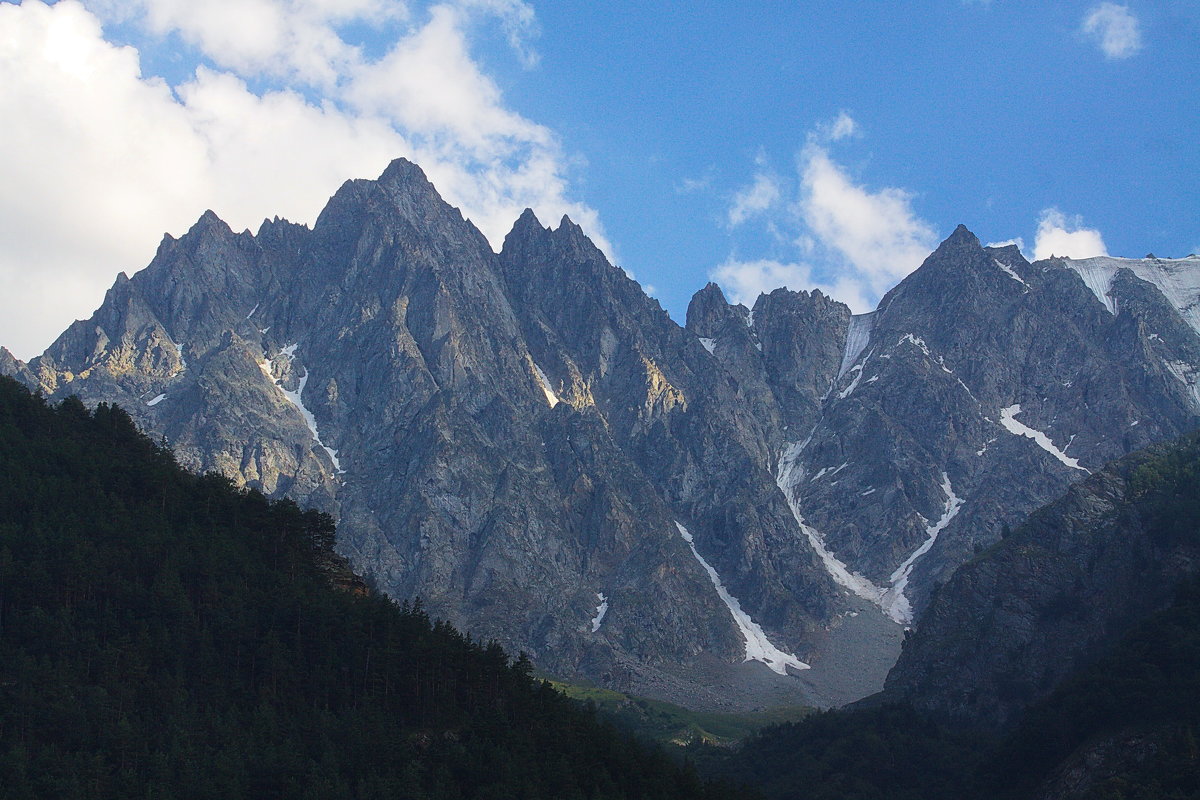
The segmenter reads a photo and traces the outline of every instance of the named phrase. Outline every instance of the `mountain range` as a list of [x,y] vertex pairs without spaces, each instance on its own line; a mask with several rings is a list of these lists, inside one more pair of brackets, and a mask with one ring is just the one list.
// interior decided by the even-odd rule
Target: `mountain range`
[[794,701],[834,706],[877,691],[898,655],[905,628],[921,628],[941,585],[1028,516],[1116,458],[1195,428],[1200,418],[1200,259],[1051,259],[1029,263],[1015,246],[987,247],[961,226],[867,315],[820,293],[782,289],[760,296],[752,309],[729,303],[714,283],[696,293],[682,327],[566,218],[551,230],[526,210],[496,253],[475,226],[442,200],[419,168],[401,158],[374,181],[350,180],[335,194],[311,228],[277,219],[238,234],[209,211],[183,237],[165,237],[149,267],[116,281],[91,319],[75,323],[27,365],[0,348],[0,370],[51,397],[120,404],[145,431],[167,440],[184,466],[322,509],[338,519],[339,549],[368,580],[397,599],[420,597],[431,614],[530,657],[545,671],[701,707],[733,708]]

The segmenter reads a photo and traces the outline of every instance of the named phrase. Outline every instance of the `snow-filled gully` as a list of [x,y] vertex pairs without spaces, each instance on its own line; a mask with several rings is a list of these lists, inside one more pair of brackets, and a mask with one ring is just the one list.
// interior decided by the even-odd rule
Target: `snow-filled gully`
[[[797,670],[809,669],[809,665],[802,662],[794,656],[781,651],[772,644],[763,630],[742,608],[739,601],[728,592],[715,569],[698,553],[692,536],[685,526],[676,521],[676,525],[681,536],[689,546],[694,556],[711,580],[719,596],[729,610],[745,641],[745,661],[757,660],[763,663],[773,671],[781,675],[786,675],[789,666]],[[593,619],[594,630],[599,627]]]
[[[819,532],[805,522],[792,491],[803,477],[803,470],[798,461],[804,445],[797,443],[785,449],[781,455],[776,480],[800,529],[821,560],[827,572],[835,582],[862,598],[876,605],[894,622],[907,626],[912,624],[913,618],[911,603],[904,594],[915,564],[930,551],[940,534],[950,523],[960,510],[963,502],[954,492],[947,474],[943,471],[941,488],[946,495],[944,510],[938,521],[926,527],[927,538],[889,577],[889,586],[885,588],[876,585],[863,575],[854,572],[831,552]],[[875,493],[873,489],[863,495]]]
[[553,389],[549,380],[546,374],[537,363],[533,363],[533,368],[547,402],[550,408],[554,408],[560,401]]
[[827,571],[836,583],[848,589],[857,595],[879,605],[884,591],[860,574],[851,572],[845,563],[841,561],[828,549],[819,533],[805,522],[797,504],[793,498],[792,490],[803,476],[803,470],[798,460],[804,445],[798,443],[790,446],[781,454],[776,480],[801,531],[820,558]]
[[1000,424],[1011,433],[1031,439],[1040,447],[1066,466],[1090,474],[1089,470],[1079,464],[1078,460],[1068,456],[1054,444],[1046,434],[1031,428],[1016,420],[1015,416],[1021,412],[1021,404],[1015,404],[1000,410]]
[[890,576],[891,587],[882,598],[881,606],[887,615],[895,621],[905,625],[911,625],[913,618],[911,605],[904,593],[909,581],[915,563],[931,549],[941,532],[957,514],[964,501],[955,494],[947,474],[943,471],[941,488],[946,495],[946,499],[943,513],[937,522],[926,527],[927,538],[924,543],[907,558]]
[[599,602],[596,608],[596,614],[591,620],[591,631],[594,633],[599,630],[609,608],[608,600],[603,592],[595,594]]
[[[280,381],[275,379],[273,375],[273,360],[265,359],[259,362],[260,368],[293,406],[298,410],[310,430],[314,442],[324,450],[330,458],[335,470],[338,475],[345,474],[345,470],[341,466],[337,455],[337,451],[325,445],[320,438],[315,417],[311,411],[307,409],[302,400],[302,394],[309,377],[308,369],[304,369],[304,374],[299,379],[297,388],[294,392],[284,389]],[[293,361],[298,344],[291,344],[280,351],[289,361]]]

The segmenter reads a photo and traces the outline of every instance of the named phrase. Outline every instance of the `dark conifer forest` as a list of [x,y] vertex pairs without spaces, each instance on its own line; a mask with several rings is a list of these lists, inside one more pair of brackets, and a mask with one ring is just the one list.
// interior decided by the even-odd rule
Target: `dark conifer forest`
[[333,552],[334,524],[327,515],[236,488],[223,476],[190,474],[177,465],[170,451],[141,434],[123,410],[102,404],[91,412],[74,397],[51,407],[8,378],[0,378],[0,797],[18,798],[699,798],[736,796],[706,784],[660,751],[633,741],[531,675],[531,664],[428,618],[418,604],[399,606],[362,585]]
[[[1175,603],[1139,626],[1114,649],[1061,686],[1051,697],[1033,707],[1014,730],[1003,734],[950,728],[900,705],[824,712],[795,723],[764,729],[730,752],[695,747],[693,755],[707,774],[750,785],[779,800],[1034,800],[1044,797],[1094,798],[1098,800],[1195,800],[1200,797],[1200,582],[1183,586]],[[1057,779],[1071,786],[1070,769],[1086,764],[1087,783],[1074,793],[1055,794],[1047,790]]]
[[[756,733],[735,749],[695,747],[688,753],[709,784],[679,758],[631,738],[533,676],[530,662],[430,619],[418,604],[398,605],[365,586],[333,551],[335,527],[327,515],[237,488],[222,476],[188,474],[166,448],[141,434],[123,409],[102,404],[91,412],[73,397],[53,407],[8,378],[0,378],[0,798],[707,798],[757,796],[802,800],[1032,799],[1086,753],[1104,762],[1075,797],[1133,800],[1200,799],[1200,582],[1184,580],[1173,605],[1144,621],[1030,710],[1012,732],[951,729],[899,705],[822,713]],[[1164,543],[1200,536],[1200,439],[1193,435],[1138,468],[1130,507]]]

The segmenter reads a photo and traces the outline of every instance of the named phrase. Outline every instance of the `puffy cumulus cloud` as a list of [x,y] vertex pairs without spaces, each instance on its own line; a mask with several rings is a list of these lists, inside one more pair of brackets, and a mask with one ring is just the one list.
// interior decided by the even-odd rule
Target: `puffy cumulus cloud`
[[740,225],[752,216],[767,210],[779,202],[781,196],[778,180],[773,176],[765,172],[761,172],[755,176],[753,183],[735,194],[733,201],[728,211],[728,225],[733,226]]
[[810,266],[802,263],[787,263],[766,259],[742,261],[732,257],[709,273],[710,278],[721,285],[730,302],[752,307],[757,297],[776,288],[785,287],[796,289],[808,289],[812,283]]
[[1104,2],[1088,10],[1083,19],[1081,26],[1082,33],[1099,47],[1107,59],[1114,60],[1129,58],[1142,49],[1142,38],[1139,20],[1127,6],[1109,2]]
[[409,11],[405,3],[385,0],[163,0],[93,0],[87,5],[105,20],[131,22],[158,36],[175,33],[210,58],[217,66],[245,76],[264,74],[326,86],[334,85],[345,68],[359,60],[358,50],[341,39],[334,26],[358,20],[378,24],[388,19],[406,19]]
[[[569,214],[611,252],[594,210],[569,199],[568,162],[552,132],[505,109],[500,91],[470,57],[469,29],[495,16],[512,21],[514,31],[527,29],[525,3],[502,0],[445,3],[420,14],[390,0],[222,0],[99,2],[91,9],[76,0],[48,4],[30,0],[18,5],[0,3],[0,117],[7,121],[0,131],[0,244],[0,342],[24,359],[38,353],[74,319],[89,316],[118,271],[133,272],[149,262],[162,231],[180,234],[208,207],[239,230],[276,214],[309,223],[344,179],[376,177],[395,156],[407,156],[422,166],[448,202],[460,207],[496,246],[524,207],[533,207],[544,220]],[[206,53],[210,62],[175,87],[143,72],[139,51],[107,42],[100,22],[119,19],[159,34],[179,34]],[[384,55],[371,59],[339,37],[339,26],[355,22],[382,24],[403,22]],[[270,90],[254,87],[266,73],[274,77]]]
[[937,244],[936,234],[930,225],[916,215],[911,205],[912,195],[903,189],[887,187],[873,191],[856,183],[823,146],[809,144],[802,155],[800,212],[805,223],[819,243],[840,256],[844,267],[876,294],[881,294],[918,266]]
[[1039,220],[1034,247],[1033,259],[1040,260],[1055,256],[1072,258],[1076,259],[1108,255],[1107,250],[1099,231],[1083,227],[1082,218],[1077,215],[1069,218],[1056,208],[1050,208],[1043,211]]
[[[785,190],[794,198],[784,205],[785,212],[768,218],[767,227],[775,240],[786,239],[795,250],[795,258],[783,260],[744,260],[732,258],[712,271],[711,276],[741,302],[752,303],[757,294],[784,285],[794,289],[819,289],[848,304],[856,313],[869,310],[889,288],[920,265],[937,244],[936,231],[913,211],[911,194],[903,189],[887,187],[873,189],[859,182],[833,157],[830,147],[838,141],[862,135],[858,124],[844,111],[833,121],[816,125],[799,154],[796,180]],[[760,197],[769,197],[768,191],[754,192],[756,184],[738,196],[739,200]],[[730,212],[730,222],[744,221],[750,214],[735,215],[743,206],[736,202]],[[760,203],[761,210],[775,207],[775,198],[769,203]],[[775,191],[782,195],[785,189],[776,185]]]

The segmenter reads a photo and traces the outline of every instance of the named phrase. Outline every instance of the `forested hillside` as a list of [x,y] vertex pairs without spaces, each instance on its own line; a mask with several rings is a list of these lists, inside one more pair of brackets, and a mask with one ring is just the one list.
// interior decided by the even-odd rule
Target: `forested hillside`
[[[1166,600],[1122,629],[1114,629],[1091,651],[1070,653],[1075,667],[1036,703],[1037,695],[1005,698],[1021,712],[1005,726],[947,722],[954,717],[895,704],[826,713],[757,733],[731,754],[699,751],[697,757],[711,774],[751,783],[773,798],[804,800],[929,800],[971,798],[986,800],[1100,799],[1135,800],[1200,798],[1200,585],[1194,552],[1200,541],[1200,434],[1129,456],[1071,492],[1090,498],[1088,487],[1119,479],[1127,489],[1113,495],[1092,529],[1059,509],[1079,505],[1058,503],[1048,506],[963,570],[980,570],[995,561],[1012,573],[1020,555],[1027,570],[1040,576],[1048,598],[1070,598],[1055,585],[1053,545],[1073,518],[1077,539],[1090,541],[1097,554],[1086,561],[1093,575],[1110,575],[1108,560],[1126,557],[1122,548],[1100,549],[1096,543],[1144,538],[1135,566],[1159,580],[1155,591]],[[1146,608],[1148,599],[1111,591],[1106,602],[1129,611]],[[947,618],[979,613],[976,607],[949,604],[952,586],[936,598]],[[994,607],[1023,602],[1036,605],[1033,593],[996,595]],[[963,695],[987,692],[987,680],[961,680],[956,689]],[[1001,632],[971,639],[963,648],[981,651]],[[952,666],[957,652],[945,648],[933,653]],[[919,705],[928,698],[914,693],[903,699]],[[1003,685],[1009,693],[1025,687],[1011,682]],[[997,661],[996,672],[1008,668],[1008,662]]]
[[683,798],[729,796],[703,784],[658,752],[632,743],[531,675],[530,664],[432,621],[418,606],[399,607],[355,580],[331,549],[335,529],[329,516],[239,490],[218,475],[194,476],[178,468],[170,451],[140,434],[125,411],[101,403],[92,413],[73,397],[51,407],[7,377],[0,380],[0,798],[379,798]]

